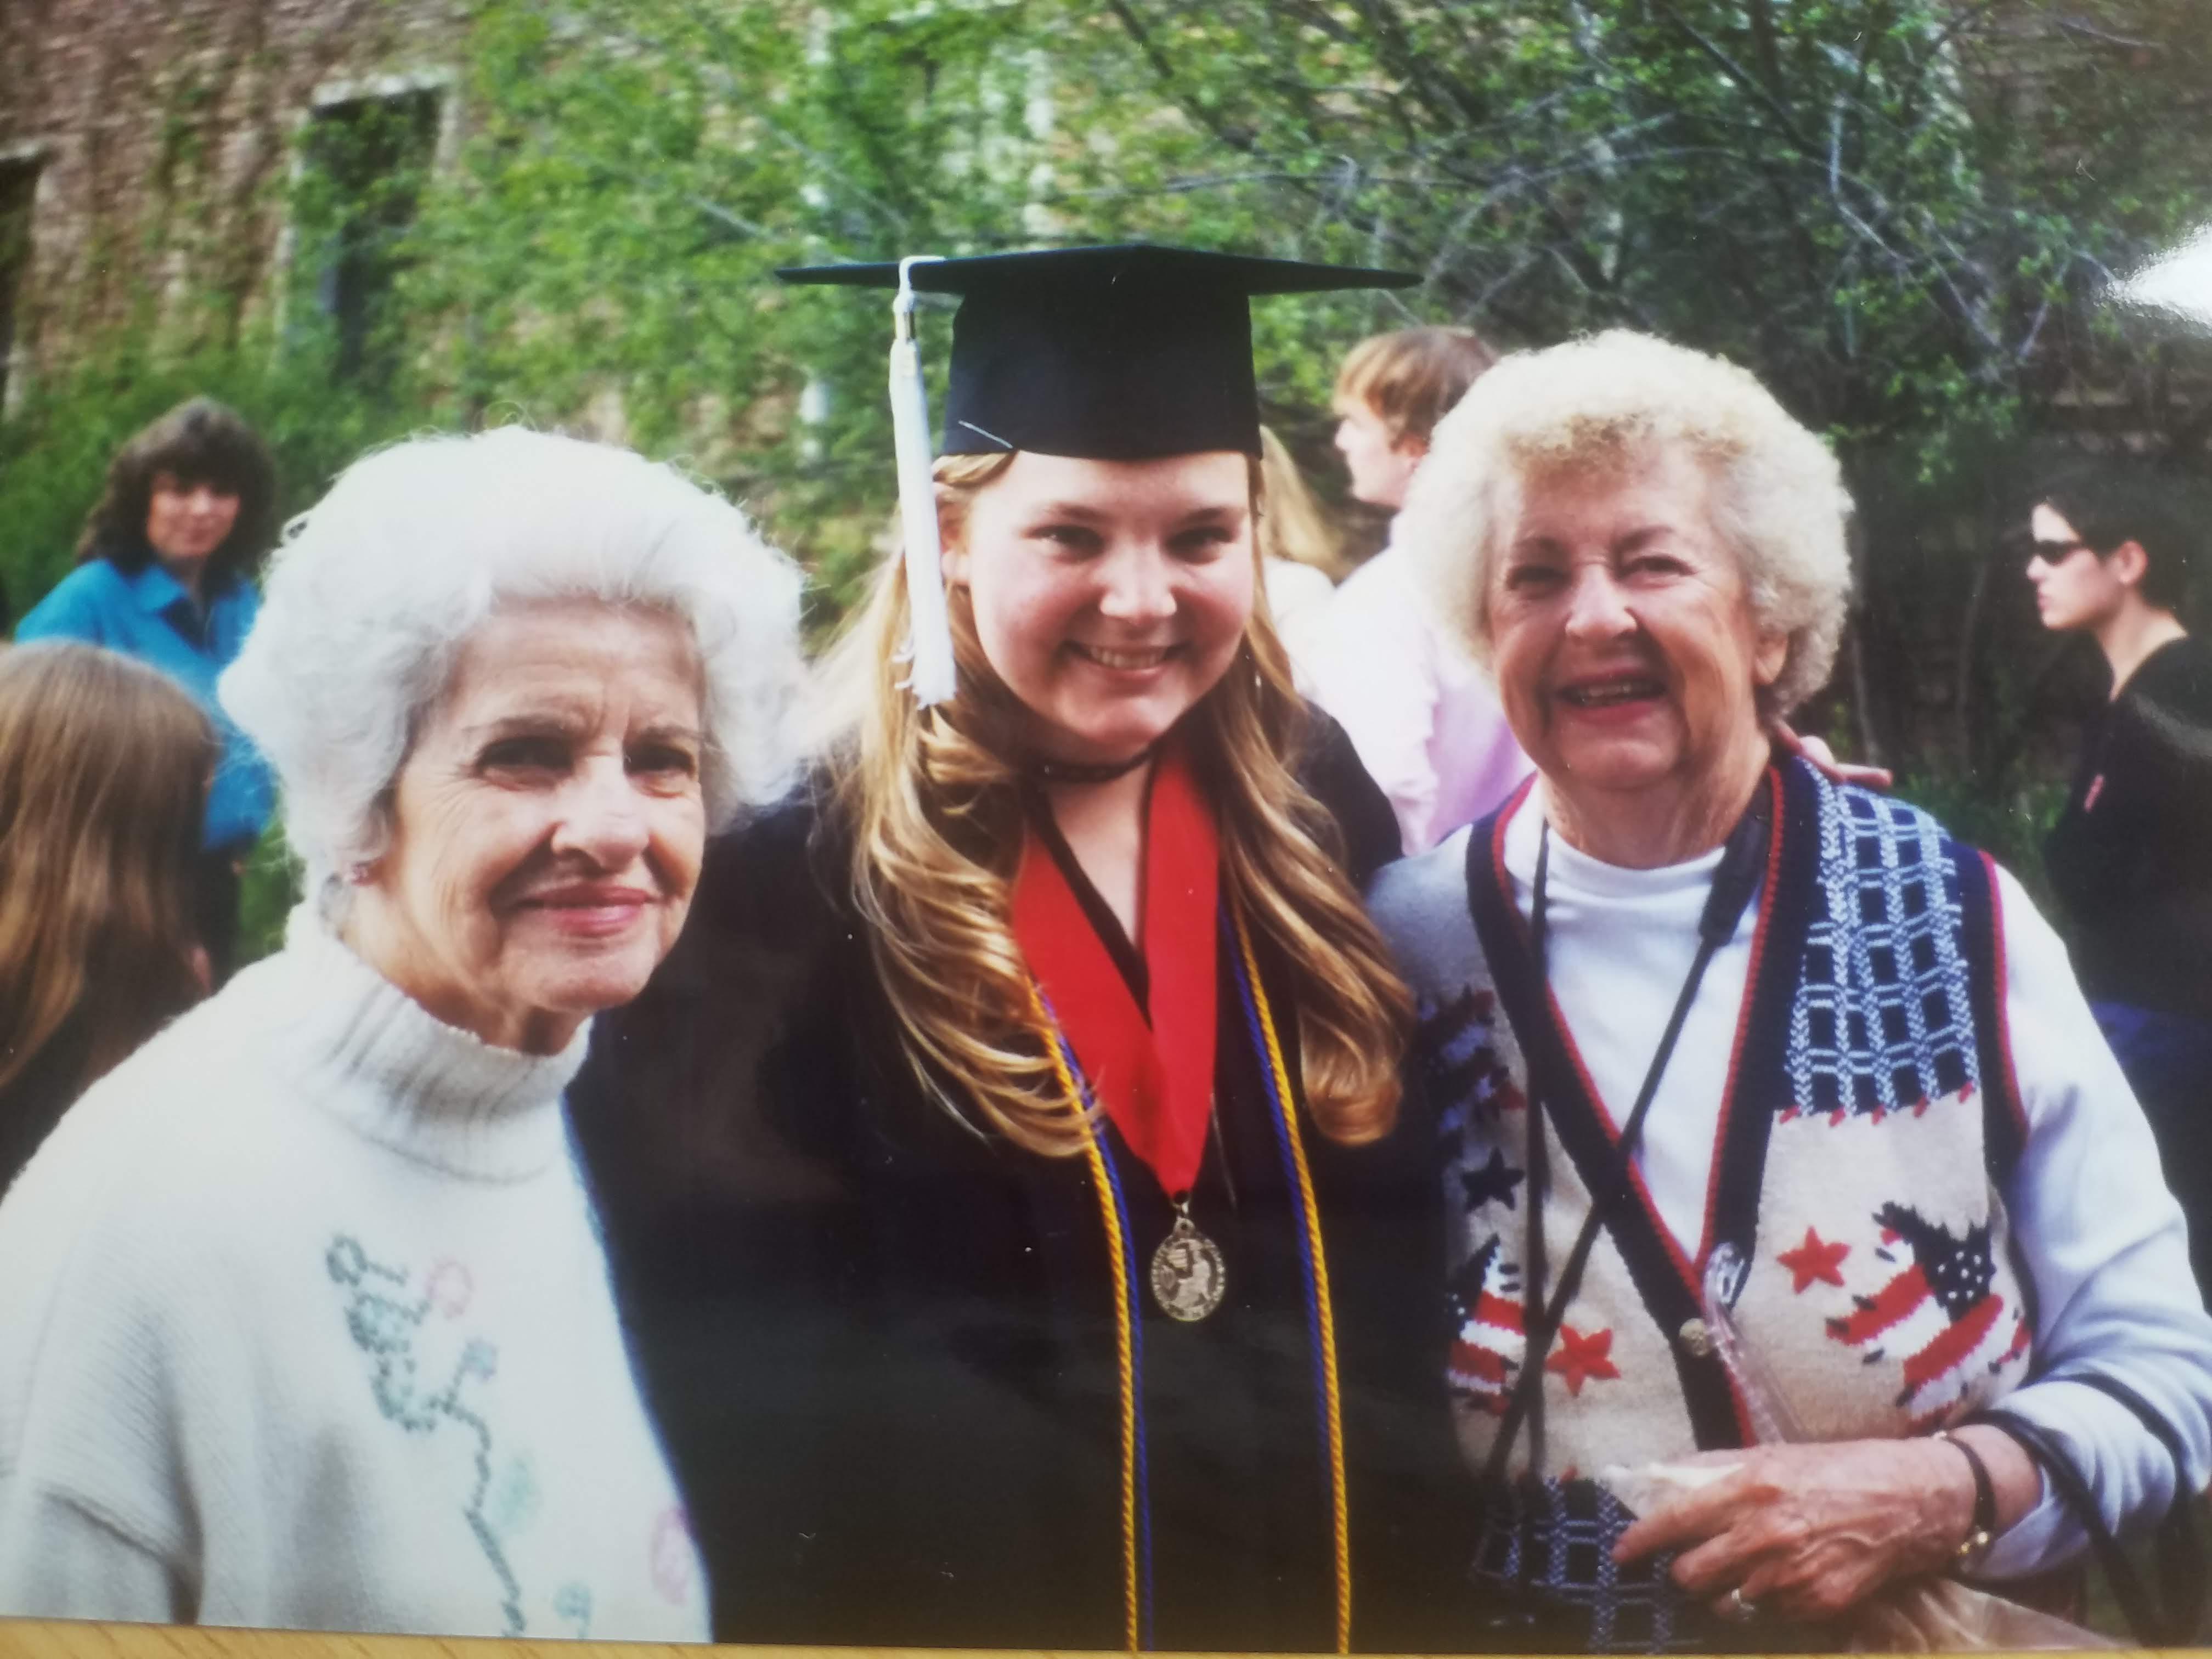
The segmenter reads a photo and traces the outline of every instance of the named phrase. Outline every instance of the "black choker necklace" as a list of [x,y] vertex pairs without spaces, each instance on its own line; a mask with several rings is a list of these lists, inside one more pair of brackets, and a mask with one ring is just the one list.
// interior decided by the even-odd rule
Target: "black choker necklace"
[[1158,743],[1149,744],[1125,760],[1101,763],[1083,763],[1048,759],[1032,755],[1023,763],[1025,774],[1046,784],[1099,784],[1125,776],[1153,758],[1158,748]]

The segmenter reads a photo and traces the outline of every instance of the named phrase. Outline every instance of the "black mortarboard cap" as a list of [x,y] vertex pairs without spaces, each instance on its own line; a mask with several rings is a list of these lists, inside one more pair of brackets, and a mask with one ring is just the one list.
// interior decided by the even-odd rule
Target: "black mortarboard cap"
[[[1407,273],[1131,244],[1003,253],[910,264],[913,289],[962,296],[954,325],[940,453],[975,454],[1018,450],[1102,460],[1130,460],[1218,450],[1260,454],[1259,413],[1251,352],[1250,296],[1407,286],[1419,279]],[[900,265],[884,262],[784,269],[776,274],[787,283],[897,288]]]

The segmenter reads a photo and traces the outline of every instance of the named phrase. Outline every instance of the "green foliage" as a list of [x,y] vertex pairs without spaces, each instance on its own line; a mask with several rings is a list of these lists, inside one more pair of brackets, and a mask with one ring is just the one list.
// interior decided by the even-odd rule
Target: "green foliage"
[[[107,464],[118,447],[151,420],[192,395],[212,395],[240,410],[272,446],[287,513],[310,505],[337,472],[363,449],[402,434],[416,419],[404,406],[352,393],[332,383],[326,354],[301,350],[279,355],[264,338],[234,346],[216,346],[160,356],[136,345],[96,354],[64,375],[40,383],[0,429],[0,576],[20,616],[71,567],[81,521],[99,495]],[[242,883],[240,962],[252,961],[280,944],[284,917],[297,896],[296,877],[273,824],[249,859]]]
[[[441,384],[471,409],[502,398],[572,410],[616,392],[631,438],[649,447],[687,442],[799,542],[886,505],[879,306],[851,293],[787,295],[768,280],[776,263],[1139,235],[1411,266],[1431,278],[1419,297],[1271,301],[1255,308],[1266,392],[1294,426],[1322,404],[1340,346],[1376,327],[1422,317],[1468,320],[1513,343],[1626,323],[1723,351],[1753,368],[1850,458],[1910,450],[1942,489],[1945,434],[2026,422],[2064,381],[2143,350],[2094,307],[2096,283],[2204,215],[2212,137],[2187,118],[2203,92],[2206,54],[2179,0],[2114,0],[2057,11],[1919,0],[1644,0],[1601,8],[1580,0],[1230,0],[1200,9],[1170,0],[865,0],[805,13],[771,0],[581,0],[553,20],[526,0],[481,0],[469,100],[477,117],[461,175],[417,230],[422,309],[468,322],[442,349]],[[829,395],[818,426],[794,418],[807,381]]]
[[327,353],[334,375],[357,394],[387,390],[409,362],[410,317],[393,300],[393,287],[415,260],[410,233],[432,173],[439,123],[439,95],[428,89],[343,102],[319,109],[301,132],[299,165],[289,202],[293,238],[286,313],[295,346],[307,340]]
[[[362,447],[410,428],[518,418],[619,438],[717,478],[816,573],[816,624],[833,622],[880,550],[891,500],[882,295],[780,288],[778,264],[1141,237],[1418,269],[1429,281],[1412,293],[1272,300],[1254,307],[1262,392],[1270,418],[1314,448],[1341,350],[1366,332],[1419,320],[1465,321],[1512,345],[1620,324],[1661,332],[1745,362],[1837,447],[1861,506],[1863,558],[1846,729],[1911,770],[1926,799],[2027,872],[2051,749],[2033,739],[2046,664],[2005,544],[2022,446],[2070,420],[2080,387],[2105,389],[2121,428],[2186,450],[2212,432],[2183,350],[2100,303],[2103,283],[2212,210],[2207,38],[2191,0],[853,0],[811,8],[777,0],[473,0],[451,165],[433,166],[433,100],[342,106],[307,124],[284,191],[293,249],[276,325],[221,286],[203,326],[167,307],[37,388],[0,431],[0,573],[23,605],[60,573],[114,444],[186,394],[223,396],[270,433],[295,507]],[[925,312],[926,361],[941,374],[948,311]],[[171,167],[196,174],[188,86]]]
[[[0,579],[18,616],[33,604],[74,565],[76,540],[117,449],[154,419],[193,396],[212,396],[238,410],[268,441],[276,463],[282,511],[287,516],[312,504],[342,469],[365,450],[402,435],[422,423],[422,394],[387,347],[383,373],[362,373],[380,343],[398,337],[400,318],[371,301],[351,349],[316,302],[315,284],[330,268],[318,255],[318,238],[335,246],[354,234],[359,204],[332,187],[325,166],[302,167],[292,202],[301,252],[282,338],[269,321],[246,326],[220,292],[198,292],[174,302],[162,320],[150,295],[141,301],[129,326],[109,331],[61,371],[33,381],[0,429]],[[273,823],[249,859],[243,878],[240,961],[250,961],[276,948],[297,890],[297,877]],[[343,137],[377,142],[373,124]],[[327,163],[339,155],[327,137],[317,161]],[[372,192],[373,208],[390,199]]]
[[[1364,234],[1369,258],[1424,270],[1429,303],[1510,343],[1541,343],[1583,330],[1622,325],[1658,332],[1745,363],[1838,449],[1861,511],[1859,672],[1849,685],[1859,737],[1922,767],[1963,767],[1990,802],[2004,800],[2020,768],[2047,762],[2024,732],[2039,659],[2011,548],[2032,441],[2083,419],[2070,400],[2086,386],[2110,402],[2102,426],[2188,454],[2212,431],[2206,370],[2102,301],[2106,281],[2205,220],[2212,205],[2212,132],[2203,118],[2212,62],[2200,15],[2179,0],[1996,7],[1954,0],[1229,0],[1199,9],[1165,0],[1114,0],[1111,9],[1182,121],[1176,144],[1151,148],[1192,216],[1274,242],[1288,225],[1320,242]],[[1126,144],[1099,156],[1094,184],[1139,179]]]
[[[678,449],[748,502],[819,575],[824,613],[842,609],[875,549],[892,496],[882,384],[888,323],[882,295],[781,289],[770,274],[781,264],[1029,245],[1041,240],[1143,235],[1354,258],[1370,251],[1362,234],[1285,232],[1267,203],[1193,196],[1178,170],[1202,139],[1149,84],[1149,71],[1114,15],[1050,0],[1017,4],[863,0],[805,15],[772,0],[582,0],[556,21],[526,0],[483,0],[476,14],[469,137],[453,187],[437,193],[410,240],[417,264],[402,288],[422,315],[466,319],[441,337],[429,373],[445,398],[471,411],[507,400],[554,420],[619,408],[621,435],[653,453]],[[1266,392],[1296,424],[1325,403],[1334,357],[1312,342],[1352,339],[1409,313],[1364,298],[1267,303],[1257,317]],[[924,317],[932,371],[941,374],[944,309]]]
[[2042,8],[1997,9],[1928,0],[1650,0],[1601,8],[1574,0],[1468,0],[1437,7],[1380,0],[1234,0],[1196,12],[1164,0],[1125,0],[1118,8],[1157,65],[1158,86],[1209,136],[1208,154],[1243,161],[1242,176],[1214,193],[1262,196],[1280,218],[1368,229],[1378,257],[1423,269],[1451,309],[1513,341],[1545,342],[1584,328],[1626,323],[1718,350],[1754,368],[1801,416],[1834,436],[1845,453],[1927,433],[2084,366],[2099,330],[2091,325],[2094,280],[2203,216],[2202,124],[2180,125],[2204,83],[2202,37],[2172,5],[2106,5],[2101,21],[2153,49],[2115,48]]
[[[410,265],[406,235],[428,177],[435,100],[421,94],[325,110],[301,130],[300,161],[283,190],[292,253],[272,301],[251,313],[218,281],[161,296],[143,283],[120,318],[86,337],[62,367],[31,380],[0,429],[0,576],[20,614],[70,568],[83,520],[99,496],[108,463],[123,443],[159,416],[193,396],[211,396],[237,409],[267,441],[277,462],[281,507],[287,516],[310,505],[361,452],[416,428],[437,406],[410,344],[423,318],[398,302],[397,283]],[[175,106],[169,125],[180,135],[199,131]],[[163,216],[190,217],[185,203],[167,203]]]
[[240,882],[240,907],[238,961],[241,965],[274,952],[282,944],[286,920],[301,896],[300,868],[289,854],[279,823],[272,821],[246,859]]

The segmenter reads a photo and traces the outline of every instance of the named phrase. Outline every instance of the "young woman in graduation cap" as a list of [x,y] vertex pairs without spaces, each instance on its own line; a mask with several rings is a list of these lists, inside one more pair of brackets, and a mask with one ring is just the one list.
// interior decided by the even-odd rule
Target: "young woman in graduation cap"
[[[1131,246],[786,272],[789,277],[900,288],[892,389],[901,426],[907,556],[888,567],[830,667],[845,718],[808,788],[711,853],[688,933],[645,999],[604,1024],[572,1101],[641,1369],[711,1576],[717,1636],[754,1642],[1303,1650],[1464,1645],[1460,1475],[1447,1425],[1441,1196],[1430,1137],[1398,1096],[1408,1000],[1357,898],[1359,883],[1396,849],[1395,820],[1338,729],[1300,702],[1257,588],[1258,430],[1248,296],[1403,282],[1389,274]],[[958,294],[942,455],[930,469],[911,335],[912,288]]]

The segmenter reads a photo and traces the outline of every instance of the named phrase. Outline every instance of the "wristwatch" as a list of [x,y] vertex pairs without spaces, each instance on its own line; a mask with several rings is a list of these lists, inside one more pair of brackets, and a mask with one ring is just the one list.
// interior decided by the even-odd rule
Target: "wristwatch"
[[1996,1508],[1993,1481],[1983,1457],[1968,1443],[1945,1430],[1937,1430],[1932,1437],[1956,1448],[1966,1459],[1974,1485],[1974,1498],[1968,1534],[1955,1551],[1956,1559],[1964,1564],[1988,1550],[1994,1540],[1996,1523]]

